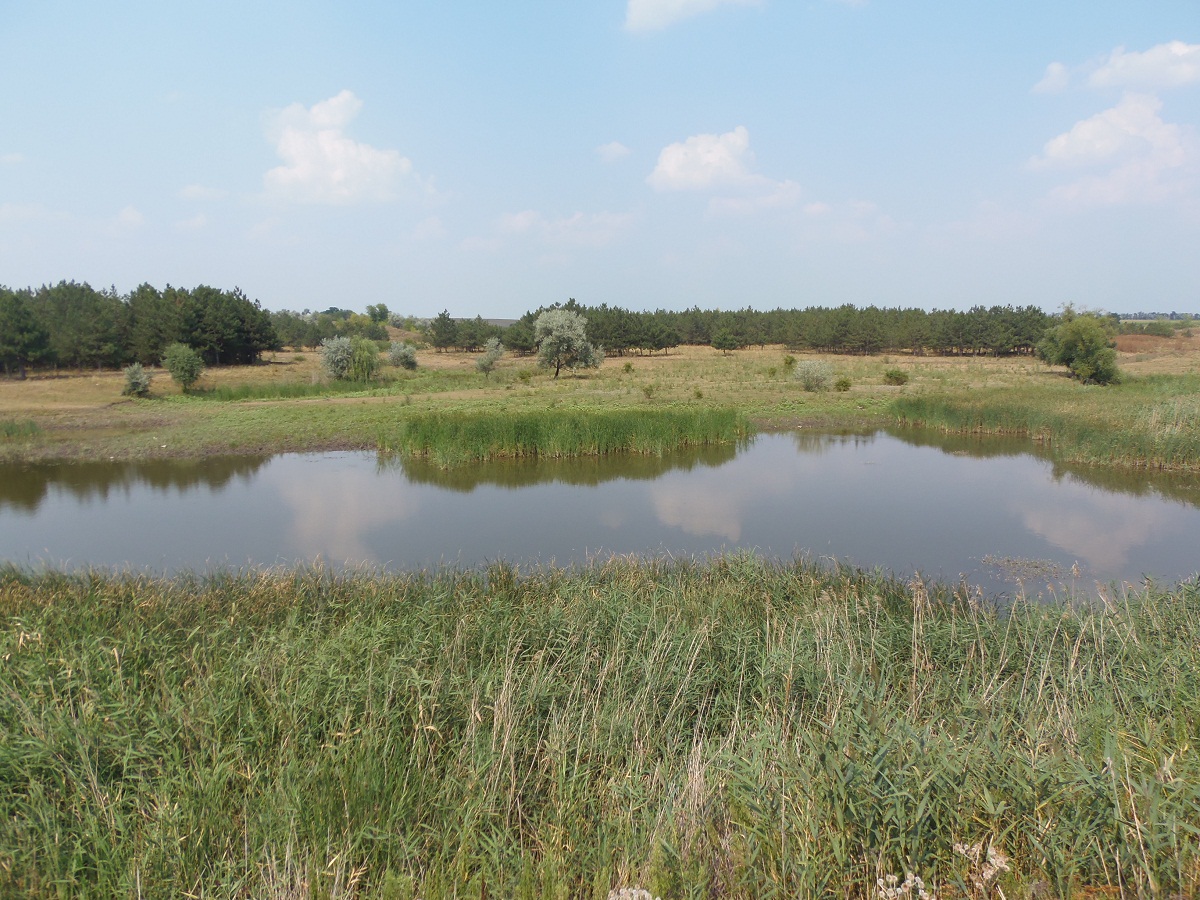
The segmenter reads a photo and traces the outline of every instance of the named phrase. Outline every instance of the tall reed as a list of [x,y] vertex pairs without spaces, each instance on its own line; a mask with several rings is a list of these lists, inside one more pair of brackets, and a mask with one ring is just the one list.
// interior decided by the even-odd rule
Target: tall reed
[[737,555],[704,563],[618,560],[581,570],[336,574],[320,569],[175,578],[0,572],[0,896],[176,896],[603,897],[614,887],[640,885],[666,897],[878,896],[877,880],[912,872],[943,896],[966,896],[979,873],[957,844],[1001,851],[1011,860],[998,883],[1009,897],[1111,886],[1127,895],[1200,892],[1200,753],[1200,592],[1195,584],[1128,595],[1107,593],[1096,604],[1016,605],[1004,615],[935,586],[907,585],[880,575]]
[[1064,459],[1080,462],[1131,467],[1188,470],[1200,470],[1200,376],[1153,376],[1110,387],[1084,386],[1071,383],[1027,391],[1005,388],[904,396],[892,401],[892,412],[901,423],[934,428],[945,431],[1028,435],[1034,440],[1051,445]]
[[380,450],[428,456],[443,465],[503,457],[563,457],[605,455],[612,453],[660,454],[680,447],[741,441],[749,434],[749,425],[744,416],[730,409],[626,409],[590,410],[563,408],[518,412],[430,413],[408,415],[379,435]]

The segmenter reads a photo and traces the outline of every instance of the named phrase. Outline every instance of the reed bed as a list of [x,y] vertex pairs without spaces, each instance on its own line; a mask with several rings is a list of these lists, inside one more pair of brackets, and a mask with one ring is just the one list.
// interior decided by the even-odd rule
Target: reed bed
[[503,457],[556,458],[629,453],[658,455],[681,447],[739,442],[751,433],[747,418],[731,409],[618,409],[596,410],[559,408],[520,412],[431,413],[406,416],[379,436],[379,448],[385,452],[396,452],[428,457],[445,466]]
[[310,382],[280,381],[247,382],[238,384],[219,384],[208,388],[193,390],[188,396],[206,400],[229,402],[252,400],[271,400],[350,395],[384,391],[390,387],[387,380],[364,381],[342,380],[333,381],[319,380]]
[[898,897],[909,872],[938,897],[1116,895],[1195,896],[1200,889],[1200,592],[1196,584],[1047,606],[1020,602],[1003,613],[936,587],[865,573],[735,555],[702,563],[620,560],[578,570],[337,574],[317,569],[159,578],[0,571],[0,896],[409,897],[606,898],[613,889],[639,887],[666,898]]
[[1056,454],[1068,461],[1125,467],[1200,471],[1200,378],[1193,376],[1151,376],[1108,387],[1068,384],[1026,392],[1007,389],[987,389],[963,393],[921,394],[900,397],[892,402],[893,413],[901,423],[952,432],[1026,435],[1053,448]]

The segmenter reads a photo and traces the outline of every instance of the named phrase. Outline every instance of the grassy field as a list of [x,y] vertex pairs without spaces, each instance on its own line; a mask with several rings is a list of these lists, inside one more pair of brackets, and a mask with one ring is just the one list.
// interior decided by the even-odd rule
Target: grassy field
[[[1051,443],[1062,458],[1077,462],[1190,469],[1200,466],[1196,448],[1200,338],[1158,338],[1134,335],[1121,338],[1120,364],[1128,376],[1124,384],[1104,389],[1082,386],[1035,360],[896,356],[864,357],[825,356],[836,376],[850,379],[849,392],[806,393],[790,375],[783,348],[747,349],[726,355],[706,347],[684,347],[665,355],[607,359],[600,370],[554,379],[536,369],[533,359],[506,357],[489,379],[475,371],[473,354],[421,352],[417,371],[386,370],[384,379],[369,387],[324,384],[315,353],[278,353],[259,366],[208,370],[193,396],[181,396],[165,374],[156,371],[151,400],[121,398],[122,376],[111,371],[0,382],[0,459],[138,457],[379,447],[381,435],[395,434],[406,419],[430,413],[517,415],[567,409],[579,412],[734,409],[766,428],[803,424],[863,428],[918,421],[949,430],[1016,432]],[[903,387],[884,384],[884,371],[899,368],[910,377]]]
[[1172,592],[1108,596],[1089,606],[1018,604],[1004,617],[924,585],[739,555],[702,564],[621,561],[574,571],[334,575],[320,570],[175,579],[0,572],[0,895],[40,897],[429,897],[605,898],[613,888],[641,886],[664,898],[886,897],[878,882],[912,873],[939,897],[1195,896],[1200,890],[1200,627],[1200,595],[1194,582]]

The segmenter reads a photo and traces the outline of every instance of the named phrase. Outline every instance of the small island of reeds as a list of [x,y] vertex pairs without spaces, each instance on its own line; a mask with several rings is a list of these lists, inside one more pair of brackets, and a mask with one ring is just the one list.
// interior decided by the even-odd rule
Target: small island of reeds
[[429,457],[444,465],[501,458],[555,458],[625,453],[658,455],[683,447],[744,441],[751,431],[747,418],[734,410],[717,408],[587,410],[556,407],[537,411],[515,412],[460,412],[412,414],[398,421],[394,427],[380,432],[379,450]]

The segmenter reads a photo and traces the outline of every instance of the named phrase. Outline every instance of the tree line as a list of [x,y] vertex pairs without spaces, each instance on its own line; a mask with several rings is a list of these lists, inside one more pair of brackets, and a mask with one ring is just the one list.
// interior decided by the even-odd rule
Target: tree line
[[508,327],[490,326],[478,317],[474,320],[453,319],[445,309],[425,329],[430,342],[438,350],[474,350],[491,337],[499,338],[509,350],[525,354],[536,351],[534,324],[540,313],[550,309],[564,309],[581,315],[587,320],[587,339],[611,355],[660,352],[681,345],[709,345],[725,350],[781,343],[789,348],[855,354],[908,351],[918,354],[961,355],[1031,355],[1054,319],[1035,306],[977,306],[965,311],[842,306],[829,308],[721,311],[695,308],[679,311],[636,312],[605,304],[590,307],[572,300],[530,311]]
[[[166,347],[178,342],[192,347],[207,365],[254,363],[264,351],[286,346],[315,348],[333,337],[360,337],[379,342],[388,340],[387,324],[401,321],[382,303],[368,306],[365,314],[332,307],[319,312],[265,311],[238,289],[227,291],[203,285],[189,290],[168,285],[163,291],[144,283],[127,295],[65,280],[55,285],[15,290],[0,286],[0,359],[7,374],[23,375],[26,367],[117,368],[133,362],[157,366]],[[977,306],[965,311],[842,306],[766,310],[662,310],[639,312],[605,304],[590,306],[571,300],[537,308],[506,327],[487,323],[480,317],[456,320],[446,310],[421,325],[427,339],[436,350],[478,351],[494,338],[519,355],[537,351],[536,320],[546,310],[564,309],[586,318],[586,339],[609,355],[656,353],[684,344],[713,346],[726,351],[778,343],[791,349],[858,354],[905,351],[945,355],[999,355],[1032,354],[1050,326],[1059,321],[1035,306]]]
[[15,290],[0,285],[0,358],[6,374],[23,377],[28,367],[115,368],[136,362],[145,365],[158,365],[166,348],[178,342],[190,346],[209,365],[247,364],[257,361],[263,351],[279,348],[280,342],[270,314],[236,288],[232,292],[202,285],[189,290],[168,285],[163,291],[144,283],[125,296],[112,289],[96,289],[85,283],[62,281],[55,285]]

